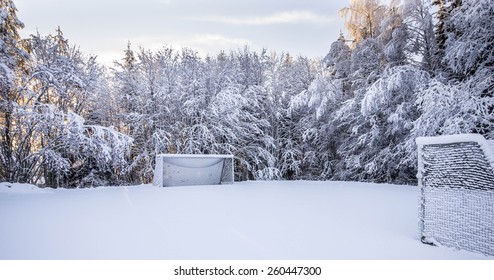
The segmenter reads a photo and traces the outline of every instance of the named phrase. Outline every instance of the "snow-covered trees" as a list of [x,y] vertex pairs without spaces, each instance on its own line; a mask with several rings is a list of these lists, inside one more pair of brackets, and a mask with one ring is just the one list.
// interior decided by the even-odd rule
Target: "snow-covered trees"
[[485,68],[492,68],[494,61],[494,49],[492,46],[494,42],[494,5],[492,1],[484,0],[464,0],[459,7],[451,11],[451,15],[448,22],[450,30],[445,43],[445,55],[444,60],[449,68],[460,78],[471,76],[476,74],[477,70],[482,70]]
[[177,50],[167,46],[155,52],[142,48],[134,50],[129,43],[123,53],[123,59],[109,71],[98,63],[96,57],[84,55],[76,46],[70,45],[59,27],[53,36],[36,34],[22,41],[16,31],[22,27],[12,1],[0,0],[0,180],[27,181],[51,187],[67,186],[71,187],[148,182],[152,179],[155,155],[161,153],[226,153],[235,155],[235,180],[266,179],[330,179],[409,183],[416,179],[416,149],[414,139],[418,136],[472,132],[494,138],[494,50],[494,2],[487,0],[435,0],[431,5],[424,0],[389,1],[385,4],[374,0],[352,0],[344,11],[349,41],[343,34],[330,46],[328,54],[321,60],[263,50],[258,52],[245,48],[203,57],[189,47]]
[[[130,175],[129,180],[146,182],[152,178],[154,156],[158,153],[203,153],[207,154],[222,153],[234,154],[236,159],[236,178],[240,180],[281,178],[282,173],[290,173],[294,165],[288,161],[297,161],[279,153],[278,144],[296,146],[286,134],[291,132],[287,107],[291,96],[308,86],[312,75],[308,60],[304,58],[292,59],[288,56],[268,56],[265,52],[257,53],[245,48],[229,54],[223,53],[215,57],[201,58],[195,51],[186,48],[179,51],[167,48],[157,52],[142,50],[136,55],[129,47],[125,52],[123,63],[118,63],[113,73],[114,79],[114,94],[121,102],[119,121],[123,122],[118,127],[134,139],[131,156]],[[291,168],[280,168],[277,161],[283,158]]]
[[[76,47],[70,46],[59,28],[55,36],[33,35],[30,39],[20,40],[16,30],[23,26],[15,15],[15,8],[11,1],[2,1],[0,7],[2,43],[1,50],[2,91],[0,117],[1,123],[0,180],[29,182],[51,187],[68,187],[102,185],[118,182],[119,174],[127,163],[126,151],[132,139],[100,124],[101,118],[96,118],[97,105],[105,87],[104,69],[96,63],[93,57],[86,58]],[[91,118],[91,125],[85,122],[85,117]]]
[[428,83],[430,77],[428,73],[412,65],[389,67],[376,82],[368,88],[361,103],[361,113],[367,130],[358,137],[357,146],[361,146],[365,151],[357,154],[362,157],[358,159],[362,166],[362,171],[360,175],[363,179],[385,182],[408,182],[414,179],[415,175],[414,168],[415,164],[407,160],[411,157],[415,159],[415,153],[410,154],[406,147],[405,143],[413,127],[413,123],[418,117],[416,102],[417,96],[423,89],[423,85]]
[[492,47],[494,43],[494,2],[485,0],[478,1],[462,1],[461,6],[457,5],[456,9],[451,9],[446,24],[450,27],[442,32],[447,38],[444,44],[444,55],[442,59],[448,70],[430,82],[421,93],[418,102],[422,113],[416,123],[415,136],[424,136],[441,134],[464,133],[480,133],[492,139],[494,135],[494,69],[493,65],[494,57],[494,51]]
[[[303,127],[303,144],[309,147],[304,154],[305,159],[315,159],[312,166],[318,166],[315,172],[305,169],[306,174],[312,173],[312,178],[347,180],[368,180],[386,182],[413,182],[416,171],[416,149],[414,141],[417,136],[473,132],[480,133],[493,138],[493,94],[492,43],[493,1],[435,1],[439,8],[437,26],[433,25],[431,6],[420,0],[392,1],[387,6],[375,1],[355,1],[345,10],[348,30],[355,40],[349,49],[342,36],[332,45],[328,54],[323,61],[329,71],[329,75],[317,77],[308,90],[292,98],[293,108],[303,112],[298,127]],[[374,11],[379,17],[372,16]]]
[[29,144],[24,142],[25,135],[30,133],[21,128],[21,122],[19,114],[22,114],[24,98],[22,97],[24,90],[21,86],[26,76],[26,62],[28,58],[28,54],[24,48],[18,32],[19,29],[23,28],[23,24],[17,17],[15,4],[10,0],[1,0],[0,3],[0,180],[12,181],[17,180],[25,181],[26,172],[24,172],[25,164],[22,159],[29,151]]
[[378,37],[379,31],[379,27],[385,11],[385,6],[381,4],[379,0],[350,0],[350,7],[343,8],[340,12],[341,16],[345,18],[345,26],[356,44],[365,39]]
[[425,0],[405,0],[403,6],[403,16],[408,36],[409,36],[406,42],[407,48],[406,46],[407,57],[411,63],[419,65],[425,70],[431,72],[438,68],[440,60],[436,55],[438,51],[435,37],[433,20],[430,8]]
[[103,110],[103,106],[99,105],[102,100],[109,100],[105,95],[105,76],[103,68],[96,63],[94,57],[86,57],[74,46],[70,46],[58,27],[56,35],[33,35],[29,41],[31,56],[29,63],[30,74],[26,89],[23,117],[24,125],[30,128],[32,134],[24,140],[30,143],[30,154],[23,160],[28,160],[32,168],[30,181],[50,187],[67,187],[105,185],[122,181],[119,177],[127,164],[128,149],[132,139],[110,128],[102,125],[109,120],[98,111]]
[[332,43],[328,54],[324,57],[323,61],[326,65],[326,67],[332,70],[332,74],[337,78],[342,78],[347,77],[350,73],[350,66],[351,50],[349,46],[347,45],[346,40],[343,34],[340,34],[338,40]]

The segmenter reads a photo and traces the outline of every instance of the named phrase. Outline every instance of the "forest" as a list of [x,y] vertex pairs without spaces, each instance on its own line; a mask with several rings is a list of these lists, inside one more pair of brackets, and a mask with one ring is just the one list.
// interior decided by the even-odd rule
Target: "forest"
[[249,46],[202,57],[193,48],[174,49],[165,45],[157,52],[131,45],[122,46],[122,57],[111,66],[100,65],[96,56],[83,53],[64,36],[60,27],[51,34],[33,34],[28,38],[20,38],[18,31],[24,27],[12,0],[0,0],[0,181],[32,183],[42,187],[87,187],[149,183],[152,179],[155,156],[160,153],[233,154],[235,158],[235,180],[343,180],[415,184],[417,170],[416,137],[463,133],[477,133],[494,140],[494,0],[406,0],[398,1],[352,0],[341,12],[346,28],[319,59],[270,50],[253,51]]

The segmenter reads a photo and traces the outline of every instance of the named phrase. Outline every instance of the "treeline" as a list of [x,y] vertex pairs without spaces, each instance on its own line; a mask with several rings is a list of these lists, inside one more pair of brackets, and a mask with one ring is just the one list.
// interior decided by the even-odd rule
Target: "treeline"
[[226,153],[235,155],[235,180],[307,179],[312,180],[351,180],[402,183],[414,183],[416,171],[416,147],[414,141],[418,136],[474,132],[493,139],[494,109],[494,2],[487,0],[436,0],[430,3],[420,0],[393,1],[386,6],[376,0],[352,0],[349,7],[343,10],[348,36],[341,35],[330,47],[329,53],[321,60],[245,48],[203,57],[190,48],[176,50],[165,46],[160,50],[133,49],[129,42],[121,60],[109,68],[101,66],[94,57],[83,54],[64,37],[59,27],[53,35],[34,34],[22,40],[17,32],[22,26],[11,0],[0,0],[0,181],[28,182],[51,187],[80,187],[106,185],[148,183],[152,178],[155,155],[161,153]]

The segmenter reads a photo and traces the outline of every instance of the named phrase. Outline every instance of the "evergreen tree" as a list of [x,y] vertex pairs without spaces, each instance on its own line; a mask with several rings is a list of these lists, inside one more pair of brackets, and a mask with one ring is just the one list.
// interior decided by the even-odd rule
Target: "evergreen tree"
[[378,38],[382,46],[385,63],[391,67],[399,65],[403,65],[408,62],[407,51],[407,43],[409,36],[407,27],[404,22],[403,8],[394,1],[392,1],[386,9],[383,20],[380,25],[380,34]]
[[336,41],[332,43],[328,54],[324,57],[323,61],[330,70],[335,77],[336,78],[344,78],[349,76],[350,72],[350,66],[351,50],[349,46],[347,45],[347,41],[341,32],[339,37]]
[[449,34],[453,31],[450,22],[451,12],[462,4],[462,0],[433,0],[431,4],[437,6],[437,15],[436,13],[437,22],[435,28],[435,39],[436,37],[437,50],[435,54],[436,58],[440,63],[441,68],[447,72],[447,69],[444,69],[446,66],[442,64],[443,62],[442,60],[445,54],[446,41],[448,40]]

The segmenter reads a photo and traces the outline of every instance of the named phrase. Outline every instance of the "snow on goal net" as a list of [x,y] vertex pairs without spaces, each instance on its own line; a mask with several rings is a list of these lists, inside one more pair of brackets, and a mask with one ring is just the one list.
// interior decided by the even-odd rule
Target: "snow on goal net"
[[156,156],[156,163],[154,172],[153,185],[166,187],[171,186],[200,185],[229,184],[234,183],[233,155],[203,155],[181,154],[161,154]]
[[493,141],[486,141],[481,135],[473,134],[456,135],[431,137],[421,137],[416,140],[418,147],[418,179],[421,190],[419,221],[421,239],[425,244],[439,245],[481,253],[487,255],[494,255],[494,156]]

